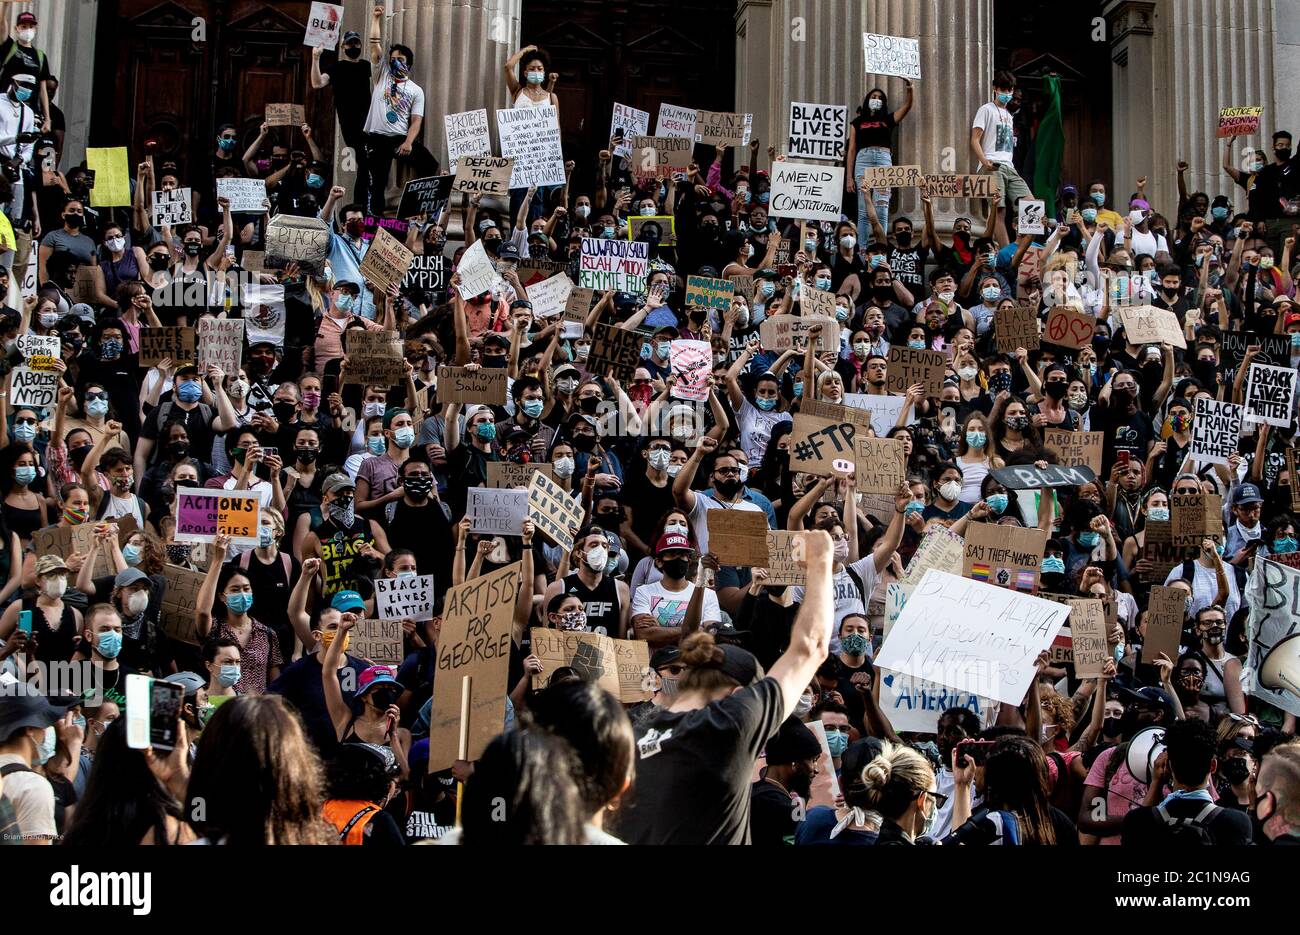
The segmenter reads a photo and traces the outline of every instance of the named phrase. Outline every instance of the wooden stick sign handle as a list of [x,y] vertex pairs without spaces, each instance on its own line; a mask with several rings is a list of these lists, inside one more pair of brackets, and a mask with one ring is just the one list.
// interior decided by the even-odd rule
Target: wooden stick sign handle
[[[468,759],[468,751],[470,720],[470,713],[472,690],[472,675],[465,675],[462,679],[462,686],[458,750],[458,759],[463,761]],[[464,781],[457,783],[457,792],[455,822],[457,828],[461,827],[461,818],[464,793]]]

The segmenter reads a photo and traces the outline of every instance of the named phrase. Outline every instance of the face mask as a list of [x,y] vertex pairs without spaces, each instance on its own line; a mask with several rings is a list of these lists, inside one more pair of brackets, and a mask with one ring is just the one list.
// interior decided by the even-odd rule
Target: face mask
[[188,242],[184,244],[183,248],[186,255],[192,257],[196,257],[200,254],[202,247],[201,243],[190,243]]
[[43,766],[52,758],[56,750],[57,744],[57,735],[52,726],[43,731],[41,740],[36,743],[36,760],[38,764]]
[[218,138],[218,147],[224,152],[230,152],[234,150],[237,140],[233,138],[223,138]]
[[978,449],[982,449],[985,445],[988,437],[984,431],[972,430],[966,433],[966,440],[969,447]]
[[843,564],[847,562],[849,554],[848,544],[847,540],[841,540],[834,543],[833,548],[833,557],[835,562],[839,564]]
[[854,632],[844,636],[841,640],[841,648],[847,655],[858,656],[865,655],[869,647],[869,640],[867,636],[863,634]]
[[523,402],[522,409],[527,418],[536,419],[541,415],[544,407],[544,401],[540,400],[531,400]]
[[1098,207],[1104,206],[1106,195],[1104,191],[1090,193],[1090,198],[1096,203]]
[[496,428],[495,423],[489,422],[482,422],[475,426],[474,430],[477,437],[482,440],[490,441],[496,438]]
[[570,457],[558,458],[552,462],[552,469],[556,476],[562,478],[567,478],[573,475],[574,467],[574,459]]
[[384,454],[386,450],[386,440],[381,436],[372,436],[367,439],[367,447],[371,454],[378,456]]
[[1103,722],[1102,732],[1104,736],[1115,737],[1120,736],[1121,726],[1121,719],[1116,717],[1106,717]]
[[224,687],[231,687],[237,684],[241,677],[241,667],[237,664],[224,664],[219,667],[219,673],[217,679],[218,683]]
[[1007,494],[1000,493],[991,495],[984,500],[994,512],[1000,514],[1004,512],[1007,508],[1009,500]]
[[313,173],[307,175],[306,183],[309,188],[317,189],[322,188],[324,184],[324,180],[320,175]]
[[126,609],[129,614],[133,616],[141,614],[148,608],[150,597],[149,593],[142,591],[137,591],[130,594],[126,602]]
[[117,358],[120,354],[122,350],[122,342],[115,339],[110,339],[102,342],[100,346],[100,353],[101,359],[109,360]]
[[1041,572],[1047,574],[1064,574],[1065,568],[1063,559],[1058,556],[1047,556],[1042,560],[1040,568]]
[[47,598],[54,599],[60,599],[66,591],[67,587],[67,578],[59,577],[45,579],[42,584],[42,591]]
[[1221,206],[1211,208],[1211,215],[1217,222],[1225,219],[1228,217],[1229,211],[1227,207]]
[[678,579],[684,579],[688,573],[689,567],[688,559],[683,558],[667,560],[662,562],[662,573],[665,578]]
[[597,572],[603,572],[609,557],[609,550],[602,546],[596,546],[588,550],[585,554],[584,559],[591,570]]
[[840,246],[847,250],[852,250],[856,245],[856,237],[850,235],[846,235],[840,239]]
[[832,757],[841,757],[847,748],[849,741],[849,737],[847,733],[843,731],[826,731],[826,737],[828,749]]
[[1010,417],[1005,420],[1007,428],[1019,432],[1023,432],[1029,425],[1029,421],[1028,417],[1022,416]]
[[679,534],[685,536],[688,534],[688,528],[685,524],[675,523],[673,524],[666,524],[663,531],[663,534]]
[[393,434],[393,441],[400,449],[408,449],[414,444],[415,434],[413,427],[403,427],[396,430]]
[[1101,538],[1099,533],[1093,531],[1089,531],[1078,534],[1078,540],[1079,544],[1089,549],[1095,548],[1098,544]]
[[978,373],[978,369],[974,367],[968,367],[966,368],[962,368],[957,371],[959,378],[964,381],[973,381]]
[[661,360],[669,359],[670,354],[670,344],[667,342],[657,342],[655,346],[655,356]]
[[870,344],[866,342],[857,342],[853,344],[853,352],[858,358],[863,359],[867,356],[870,350]]
[[556,387],[559,392],[566,394],[570,394],[576,389],[577,381],[573,379],[568,378],[557,380]]
[[681,464],[671,464],[666,468],[666,472],[669,477],[675,478],[680,473],[682,466]]
[[1011,101],[1013,96],[1011,93],[999,92],[997,95],[997,100],[999,104],[1005,107]]
[[1001,290],[997,287],[988,287],[982,290],[982,296],[985,301],[989,303],[995,302],[1001,298]]
[[190,403],[197,402],[201,397],[201,384],[197,381],[183,381],[177,389],[177,396],[181,402]]
[[649,452],[648,457],[649,464],[656,470],[664,470],[667,466],[672,452],[660,449]]
[[794,713],[797,718],[801,719],[807,716],[810,712],[813,706],[813,698],[806,694],[801,696],[799,700],[796,704],[795,712]]
[[578,204],[575,209],[575,213],[578,218],[583,219],[587,218],[590,213],[590,206],[586,204]]
[[538,72],[529,72],[526,76],[527,83],[534,86],[540,86],[545,81],[545,74]]
[[904,509],[904,513],[923,513],[926,507],[925,502],[912,500],[907,503]]
[[937,298],[945,305],[951,304],[955,296],[955,292],[950,291],[946,291],[937,294]]
[[920,350],[925,349],[927,343],[923,340],[908,340],[908,347],[911,349],[916,349]]
[[615,235],[615,228],[611,226],[605,226],[603,229],[603,239],[613,239]]
[[41,326],[47,328],[51,328],[58,323],[59,317],[57,312],[40,313],[39,319]]
[[115,253],[122,252],[125,247],[125,239],[120,237],[116,238],[110,238],[106,239],[105,243],[109,250]]
[[1289,147],[1282,147],[1284,148],[1275,149],[1274,152],[1276,158],[1282,161],[1286,161],[1290,159],[1292,154],[1292,149]]
[[334,501],[328,505],[329,513],[339,524],[350,527],[355,519],[355,501],[351,498]]
[[19,423],[15,425],[14,434],[17,440],[25,443],[29,443],[35,438],[37,433],[35,426],[25,423]]
[[961,493],[961,485],[959,482],[950,480],[939,487],[939,495],[948,501],[955,501]]
[[364,418],[368,419],[384,415],[385,405],[383,402],[371,402],[365,404],[363,408],[363,414]]
[[14,475],[15,479],[20,485],[25,486],[29,485],[35,480],[37,472],[35,467],[25,466],[15,468]]
[[1088,397],[1086,393],[1078,393],[1069,395],[1069,404],[1070,408],[1076,411],[1084,411],[1088,406]]
[[120,652],[122,645],[122,636],[120,632],[112,631],[101,633],[96,642],[96,650],[104,659],[115,659]]
[[1285,554],[1297,552],[1297,539],[1293,537],[1287,537],[1276,539],[1273,542],[1271,551],[1276,554]]
[[1084,221],[1088,223],[1092,223],[1096,221],[1098,211],[1094,208],[1083,208],[1080,213]]
[[254,599],[252,593],[237,593],[228,595],[225,599],[225,604],[230,611],[235,614],[245,614],[251,609]]
[[1146,218],[1145,213],[1139,210],[1130,211],[1129,218],[1130,223],[1134,226],[1138,226],[1145,222]]

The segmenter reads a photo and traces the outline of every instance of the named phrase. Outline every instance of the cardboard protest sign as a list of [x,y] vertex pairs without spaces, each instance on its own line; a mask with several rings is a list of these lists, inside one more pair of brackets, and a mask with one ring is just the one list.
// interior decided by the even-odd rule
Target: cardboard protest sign
[[489,368],[469,369],[464,367],[439,365],[436,370],[437,380],[437,397],[440,404],[454,403],[473,404],[504,405],[507,389],[507,374],[502,368]]
[[830,160],[840,162],[845,159],[847,139],[847,106],[792,102],[790,106],[787,151],[790,157]]
[[715,554],[722,565],[745,567],[767,567],[769,556],[767,546],[767,535],[769,528],[765,512],[754,510],[711,509],[706,511],[709,551]]
[[801,287],[799,302],[804,317],[812,316],[835,319],[836,313],[836,302],[834,293],[809,286]]
[[1186,339],[1177,317],[1172,311],[1149,305],[1131,305],[1119,308],[1118,313],[1129,343],[1136,345],[1167,343],[1182,349],[1187,349]]
[[700,110],[696,112],[695,129],[695,142],[713,146],[725,143],[737,149],[748,144],[752,126],[752,114],[725,113]]
[[1294,414],[1297,373],[1295,368],[1253,363],[1249,370],[1244,417],[1248,423],[1265,423],[1274,427],[1287,428],[1290,424]]
[[769,216],[837,223],[841,217],[844,183],[844,168],[840,166],[818,165],[786,161],[772,164]]
[[173,363],[192,362],[196,359],[195,329],[190,327],[158,327],[156,328],[142,328],[139,333],[139,363],[143,366],[152,366],[165,359],[170,359]]
[[945,372],[949,363],[945,352],[910,348],[894,344],[889,347],[887,370],[886,388],[889,393],[906,393],[913,384],[924,384],[927,397],[937,398],[941,395]]
[[363,258],[360,267],[361,275],[384,293],[401,284],[405,277],[414,254],[401,242],[381,228]]
[[1104,433],[1099,431],[1095,432],[1072,431],[1056,429],[1043,429],[1044,446],[1056,450],[1060,456],[1060,464],[1067,466],[1085,466],[1098,476],[1102,473]]
[[529,257],[520,259],[516,267],[516,271],[522,284],[527,288],[529,301],[533,302],[535,311],[537,303],[533,296],[533,286],[559,274],[568,273],[569,263],[562,263],[545,258],[535,258]]
[[949,528],[938,523],[927,528],[899,583],[911,587],[920,583],[926,572],[932,568],[954,575],[962,574],[965,555],[965,541],[963,537],[952,532]]
[[261,508],[259,495],[256,491],[240,490],[217,490],[205,488],[182,488],[176,489],[176,528],[174,538],[175,542],[213,542],[218,534],[229,535],[232,545],[258,545]]
[[207,635],[198,633],[197,606],[197,597],[205,576],[202,572],[176,565],[165,564],[162,573],[166,585],[161,600],[159,627],[169,638],[195,646],[201,645]]
[[709,382],[712,370],[712,348],[710,342],[690,340],[673,340],[670,344],[670,361],[671,371],[677,379],[670,392],[670,398],[701,402],[709,398],[710,387]]
[[550,318],[561,314],[565,309],[569,295],[574,286],[573,282],[566,273],[561,272],[549,278],[527,286],[528,299],[533,303],[533,315],[538,318]]
[[399,331],[366,331],[354,329],[346,334],[347,367],[341,373],[343,384],[390,386],[396,385],[405,379],[405,360],[403,354],[403,343]]
[[692,139],[680,137],[636,135],[631,139],[629,161],[634,178],[644,181],[666,179],[677,173],[685,172],[690,165],[692,152]]
[[1019,202],[1018,211],[1018,235],[1030,234],[1039,235],[1045,233],[1046,210],[1044,201],[1038,200],[1023,199]]
[[1072,651],[1075,677],[1079,679],[1097,678],[1103,674],[1104,665],[1110,654],[1107,638],[1107,625],[1102,601],[1097,599],[1075,599],[1070,601],[1069,621],[1072,639]]
[[[897,425],[905,404],[905,397],[898,395],[847,394],[844,395],[845,405],[851,410],[862,410],[869,418],[871,427],[877,436],[884,436]],[[918,420],[914,413],[910,411],[906,424],[913,424]],[[807,402],[801,402],[801,409],[805,408]]]
[[487,155],[465,155],[459,158],[452,185],[452,191],[472,195],[489,195],[508,196],[514,163],[514,159]]
[[1242,690],[1292,714],[1300,715],[1300,695],[1297,691],[1295,670],[1290,667],[1284,678],[1273,677],[1268,683],[1261,677],[1271,654],[1275,651],[1285,654],[1288,647],[1278,647],[1279,643],[1300,631],[1300,570],[1282,565],[1275,561],[1257,558],[1248,581],[1244,598],[1249,610],[1246,632],[1249,653],[1243,671]]
[[550,104],[539,107],[507,108],[496,111],[501,155],[515,159],[509,188],[539,187],[565,184],[564,164],[557,108]]
[[444,126],[446,138],[449,169],[453,175],[457,172],[460,159],[465,156],[491,155],[491,143],[486,108],[479,109],[444,115]]
[[[92,521],[74,525],[55,525],[36,530],[32,533],[32,546],[36,556],[53,555],[68,557],[77,552],[87,557],[93,552],[95,557],[92,575],[97,578],[112,576],[117,572],[111,564],[107,550],[96,548],[96,529],[109,521]],[[135,519],[129,515],[110,521],[117,526],[117,538],[120,545],[126,542],[138,529]]]
[[1040,567],[1047,539],[1046,533],[1038,528],[1021,528],[981,522],[972,522],[967,525],[962,575],[973,580],[1033,594],[1038,590]]
[[694,142],[696,132],[697,112],[694,108],[688,108],[661,102],[656,125],[655,135],[659,137],[668,137],[685,138]]
[[863,41],[865,68],[865,74],[888,75],[916,80],[921,78],[919,39],[868,33],[863,33]]
[[611,142],[613,155],[626,158],[632,151],[631,140],[635,137],[645,137],[649,131],[649,113],[627,105],[615,102],[613,106],[609,138]]
[[402,284],[403,289],[419,289],[431,293],[438,293],[446,290],[448,283],[447,260],[444,255],[427,253],[413,256]]
[[1042,339],[1057,345],[1078,350],[1091,346],[1092,339],[1096,328],[1096,318],[1077,310],[1070,306],[1056,306],[1049,311],[1045,322]]
[[1146,632],[1142,647],[1141,663],[1154,663],[1162,653],[1172,662],[1177,662],[1179,645],[1186,613],[1186,592],[1181,589],[1157,585],[1150,589],[1146,622]]
[[729,308],[734,294],[734,287],[729,279],[689,275],[687,281],[685,304],[689,307],[702,307],[714,309],[721,314]]
[[343,6],[316,1],[311,4],[303,45],[310,47],[332,50],[336,49],[339,41],[344,10]]
[[636,332],[595,321],[592,327],[592,342],[588,357],[588,372],[604,374],[613,369],[620,383],[630,385],[636,368],[640,365],[642,345],[645,339]]
[[997,174],[979,175],[949,174],[939,175],[927,174],[923,177],[921,189],[924,196],[932,198],[991,199],[999,197],[998,178]]
[[1188,559],[1196,557],[1200,553],[1199,543],[1196,547],[1178,546],[1172,545],[1172,528],[1171,521],[1157,521],[1148,519],[1142,532],[1143,542],[1140,560],[1147,563],[1148,569],[1139,573],[1140,579],[1145,582],[1163,582],[1168,574],[1175,566]]
[[1194,546],[1199,548],[1205,536],[1215,536],[1221,541],[1224,535],[1222,512],[1222,497],[1216,494],[1175,494],[1169,496],[1171,514],[1170,523],[1171,543],[1176,546]]
[[764,319],[760,326],[760,333],[762,345],[765,350],[781,350],[806,346],[808,333],[816,325],[821,325],[821,331],[817,339],[817,349],[819,353],[839,349],[839,324],[835,319],[821,316],[774,315]]
[[52,408],[57,400],[57,392],[60,375],[56,372],[48,372],[38,371],[26,366],[18,366],[13,369],[10,396],[11,405],[13,409],[29,407],[34,408]]
[[383,621],[400,621],[408,619],[417,622],[433,620],[434,575],[414,575],[406,577],[375,578],[375,607],[378,618]]
[[868,167],[858,181],[861,188],[868,189],[886,189],[919,187],[924,184],[924,173],[919,165],[903,165],[899,166]]
[[588,287],[574,286],[570,292],[564,310],[564,318],[566,322],[585,322],[587,316],[591,311],[595,298],[595,290]]
[[218,178],[216,182],[216,196],[226,198],[230,201],[232,214],[260,214],[269,209],[269,201],[264,180],[255,178]]
[[[403,649],[403,629],[399,618],[392,619],[372,619],[360,621],[351,628],[348,654],[369,661],[373,664],[399,666],[406,656]],[[384,579],[377,579],[376,584]]]
[[1040,469],[1032,465],[1012,465],[995,469],[991,472],[997,480],[1010,490],[1027,490],[1045,487],[1053,488],[1077,486],[1082,484],[1095,482],[1096,476],[1089,467],[1082,465],[1069,466],[1049,464],[1047,468]]
[[484,249],[482,240],[476,240],[472,246],[465,250],[456,269],[460,279],[457,289],[463,299],[470,299],[493,290],[502,282],[501,278]]
[[285,126],[290,127],[300,127],[306,122],[304,105],[289,103],[267,103],[265,110],[265,123],[271,127]]
[[636,216],[628,218],[628,240],[641,242],[663,247],[676,246],[675,217],[668,215]]
[[848,406],[811,399],[801,400],[799,412],[803,414],[817,417],[838,423],[847,422],[854,425],[859,436],[867,434],[867,430],[873,428],[872,414],[868,411]]
[[528,507],[528,490],[485,487],[470,487],[467,491],[467,496],[465,516],[471,520],[471,532],[497,536],[522,536],[522,524],[527,517]]
[[1285,450],[1285,460],[1288,477],[1292,511],[1300,511],[1300,477],[1297,473],[1298,464],[1300,460],[1297,456],[1297,448],[1290,447]]
[[728,281],[732,283],[733,289],[733,295],[743,296],[750,300],[755,295],[754,284],[754,277],[751,275],[738,275],[740,274],[726,277]]
[[1244,407],[1230,402],[1222,402],[1199,395],[1194,401],[1195,409],[1191,429],[1190,453],[1193,458],[1202,462],[1227,465],[1231,456],[1237,453],[1242,427]]
[[278,214],[268,223],[266,231],[266,264],[269,269],[282,269],[290,262],[296,262],[300,267],[313,272],[322,272],[329,249],[330,233],[327,223],[321,219]]
[[1026,301],[1032,299],[1032,293],[1039,290],[1041,261],[1044,251],[1042,247],[1030,246],[1024,254],[1016,276],[1016,298],[1020,301]]
[[914,589],[875,660],[875,665],[1014,705],[1019,704],[1036,672],[1035,660],[1049,645],[1071,610],[1067,606],[931,569]]
[[[522,575],[522,563],[516,563],[450,588],[445,597],[443,617],[437,649],[437,665],[431,706],[429,744],[429,773],[447,770],[457,758],[462,714],[468,718],[468,760],[478,759],[491,739],[503,730],[512,626]],[[469,711],[461,711],[463,677],[469,675],[471,682]]]
[[1226,138],[1253,134],[1258,132],[1262,116],[1262,107],[1255,106],[1251,107],[1238,107],[1220,108],[1218,115],[1218,121],[1216,131],[1216,138]]
[[543,473],[536,473],[531,478],[528,489],[528,518],[534,523],[538,531],[566,551],[573,549],[573,536],[582,522],[584,510],[580,499]]
[[164,226],[176,226],[192,222],[191,198],[192,190],[187,187],[168,190],[152,191],[151,196],[151,223],[154,228],[160,229]]
[[430,222],[435,221],[443,211],[450,195],[454,178],[451,174],[413,179],[405,184],[399,204],[397,218],[408,219],[424,214]]
[[533,473],[541,473],[554,481],[554,471],[551,463],[541,462],[520,463],[504,461],[487,462],[487,488],[527,488]]
[[87,148],[85,158],[87,168],[92,175],[91,202],[93,207],[123,207],[132,205],[127,147]]
[[641,294],[645,294],[649,255],[648,245],[644,242],[612,240],[582,237],[579,272],[579,285],[599,290],[611,290]]
[[842,423],[810,416],[801,412],[794,415],[793,426],[790,436],[790,470],[828,476],[838,473],[846,474],[853,469],[856,429],[852,423]]
[[96,267],[91,265],[75,266],[73,297],[74,302],[92,304],[96,303],[97,290],[96,285]]
[[906,475],[906,459],[903,441],[898,438],[878,438],[859,433],[854,438],[856,471],[855,480],[855,489],[862,492],[886,495],[896,494]]
[[[792,552],[794,540],[800,533],[783,530],[770,530],[766,533],[767,563],[763,567],[767,570],[768,576],[765,583],[772,586],[805,584],[807,577],[805,563],[794,560]],[[708,513],[723,512],[735,512],[711,510]],[[709,545],[712,549],[712,533]]]
[[994,324],[998,350],[1002,353],[1012,353],[1021,346],[1027,350],[1037,350],[1040,345],[1040,322],[1035,308],[1028,306],[1017,306],[996,312]]
[[543,662],[543,672],[532,676],[532,689],[540,690],[548,686],[553,673],[562,667],[574,668],[586,680],[594,682],[625,704],[634,704],[652,697],[647,678],[650,674],[648,644],[641,640],[618,640],[599,633],[534,627],[529,630],[532,652]]

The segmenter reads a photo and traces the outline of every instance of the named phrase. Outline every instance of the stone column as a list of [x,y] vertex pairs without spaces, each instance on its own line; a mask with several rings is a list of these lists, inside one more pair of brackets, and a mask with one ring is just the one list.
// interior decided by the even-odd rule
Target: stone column
[[19,13],[30,10],[36,15],[38,22],[36,44],[48,57],[51,74],[60,80],[60,88],[54,102],[64,113],[66,121],[65,149],[63,163],[65,167],[79,164],[84,158],[91,109],[94,56],[87,51],[96,48],[96,32],[98,0],[70,3],[65,0],[35,0],[35,2],[5,5],[11,29]]
[[1272,0],[1273,14],[1273,66],[1271,78],[1275,108],[1274,112],[1275,118],[1270,122],[1270,114],[1265,112],[1263,125],[1269,128],[1270,133],[1265,135],[1266,140],[1275,129],[1285,129],[1300,136],[1300,94],[1291,93],[1300,87],[1300,0]]
[[1161,210],[1176,211],[1176,202],[1168,207],[1165,189],[1168,183],[1157,168],[1170,162],[1170,131],[1160,132],[1160,128],[1169,126],[1160,116],[1169,109],[1168,89],[1163,70],[1157,61],[1158,45],[1155,40],[1157,3],[1150,0],[1110,0],[1104,9],[1111,46],[1113,102],[1113,176],[1107,187],[1109,206],[1122,214],[1126,212],[1128,195],[1135,189],[1135,179],[1144,176],[1150,177],[1149,194]]
[[[737,111],[754,112],[755,132],[784,151],[790,101],[848,104],[850,120],[869,88],[884,87],[895,109],[906,91],[902,79],[864,74],[862,35],[864,31],[920,39],[922,80],[915,82],[916,105],[900,128],[897,163],[916,164],[933,173],[974,171],[968,143],[974,111],[987,96],[993,69],[993,0],[741,0],[737,15]],[[901,190],[900,211],[920,221],[918,192]],[[943,228],[964,206],[936,202],[936,221]],[[845,213],[856,217],[856,206],[848,202]]]

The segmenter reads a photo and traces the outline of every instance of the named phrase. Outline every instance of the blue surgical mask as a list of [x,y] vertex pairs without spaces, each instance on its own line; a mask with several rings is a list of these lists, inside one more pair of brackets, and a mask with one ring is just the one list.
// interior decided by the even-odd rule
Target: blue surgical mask
[[27,423],[17,423],[14,428],[14,436],[19,442],[29,443],[36,437],[37,431],[35,426]]
[[100,418],[107,417],[109,406],[108,400],[98,399],[87,401],[85,408],[88,415]]
[[225,600],[227,608],[234,614],[244,614],[248,612],[253,605],[254,597],[251,593],[242,592],[228,595]]
[[849,737],[847,733],[843,731],[826,731],[827,744],[829,752],[832,757],[839,757],[843,755],[847,748],[849,741]]
[[522,403],[522,409],[527,418],[536,419],[541,415],[544,407],[544,400],[529,400]]
[[123,557],[129,566],[135,566],[139,564],[142,554],[140,547],[133,544],[128,544],[122,548]]
[[966,439],[968,446],[972,448],[981,449],[985,446],[987,439],[986,433],[982,431],[972,430],[966,433]]
[[987,497],[985,501],[994,512],[1000,514],[1004,512],[1007,508],[1009,501],[1008,495],[1004,493],[997,493]]
[[1104,205],[1106,197],[1105,192],[1096,192],[1090,193],[1090,196],[1095,203],[1100,207]]
[[794,385],[794,394],[795,398],[801,398],[803,394],[804,386],[802,380]]
[[1041,563],[1040,572],[1047,574],[1064,574],[1065,568],[1063,559],[1058,556],[1045,556]]
[[997,100],[999,104],[1005,107],[1013,99],[1013,94],[1006,92],[999,92],[997,95]]
[[496,427],[495,423],[489,422],[483,422],[475,426],[475,433],[480,439],[488,441],[495,439],[496,435]]
[[545,73],[539,72],[528,72],[526,75],[526,80],[528,84],[535,86],[541,85],[545,80]]
[[1300,332],[1296,332],[1289,335],[1290,345],[1292,349],[1300,349]]
[[603,228],[603,233],[604,239],[613,239],[615,235],[615,227],[607,226]]
[[41,740],[37,745],[37,753],[36,758],[38,765],[44,765],[51,759],[56,751],[57,745],[57,734],[52,727],[47,727]]
[[661,360],[667,360],[670,355],[670,342],[656,342],[655,347],[655,356]]
[[101,656],[106,659],[115,659],[122,649],[122,634],[117,631],[106,631],[99,636],[96,642],[96,649]]
[[911,349],[916,349],[920,350],[926,348],[926,342],[923,340],[909,340],[907,346]]
[[1098,214],[1097,209],[1089,207],[1081,209],[1081,215],[1084,221],[1088,223],[1095,222]]
[[829,291],[832,285],[832,281],[830,278],[818,277],[815,281],[816,288],[823,291]]
[[309,173],[306,179],[306,183],[309,188],[316,189],[322,188],[324,184],[324,180],[319,174]]
[[219,138],[218,143],[220,149],[225,152],[233,151],[236,145],[237,141],[235,138],[226,138]]
[[354,306],[354,297],[348,293],[340,293],[334,300],[334,307],[341,311],[348,312],[352,310]]
[[992,286],[982,290],[982,297],[987,302],[994,302],[1001,298],[1002,292],[1000,288]]
[[904,509],[904,513],[923,513],[926,507],[925,502],[912,500],[907,503]]
[[1077,538],[1080,545],[1090,549],[1096,547],[1100,540],[1100,534],[1094,531],[1088,531],[1079,534]]
[[220,685],[224,687],[231,687],[237,684],[241,677],[241,667],[237,664],[224,664],[220,666],[217,680]]
[[383,436],[373,436],[367,438],[367,447],[371,454],[378,455],[384,454],[386,447],[386,442]]
[[14,479],[21,485],[26,486],[32,483],[36,479],[37,471],[35,467],[29,466],[21,466],[14,469]]
[[1275,554],[1285,554],[1297,552],[1297,542],[1296,538],[1288,536],[1280,539],[1274,539],[1271,551]]
[[1221,557],[1225,554],[1225,544],[1220,542],[1215,544],[1215,550],[1218,556]]
[[770,298],[775,293],[775,284],[765,279],[761,284],[760,291],[764,298]]
[[758,397],[755,401],[758,408],[763,411],[768,412],[775,410],[778,403],[778,399],[774,397],[766,398]]
[[393,438],[395,444],[402,449],[408,449],[414,444],[415,434],[413,427],[403,427],[394,431]]
[[272,527],[263,525],[259,529],[259,546],[262,548],[269,548],[275,544],[275,534]]
[[188,380],[180,383],[177,389],[177,397],[181,402],[190,403],[197,402],[201,397],[201,386],[198,381]]
[[23,102],[29,101],[32,96],[33,92],[31,89],[19,86],[15,90],[15,96],[18,101]]
[[1147,510],[1147,517],[1149,521],[1163,522],[1170,520],[1170,512],[1169,508],[1153,508]]
[[1229,213],[1229,209],[1225,206],[1216,206],[1211,209],[1211,215],[1216,221],[1220,221],[1226,219]]

